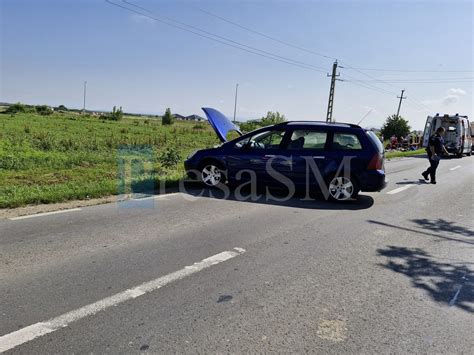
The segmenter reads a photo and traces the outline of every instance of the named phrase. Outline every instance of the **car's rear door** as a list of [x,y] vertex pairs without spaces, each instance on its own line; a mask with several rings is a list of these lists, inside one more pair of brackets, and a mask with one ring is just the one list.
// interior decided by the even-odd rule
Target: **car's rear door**
[[365,170],[373,156],[374,150],[364,136],[365,132],[361,129],[357,131],[354,130],[338,129],[332,133],[331,140],[328,151],[326,155],[328,163],[326,172],[328,177],[338,173],[339,175],[351,174],[358,175]]
[[313,188],[318,182],[318,176],[323,178],[328,165],[327,152],[328,144],[330,140],[331,132],[323,127],[304,127],[298,128],[296,127],[289,132],[289,137],[286,143],[283,155],[290,159],[291,165],[282,166],[277,165],[278,171],[287,176],[300,188],[309,185]]

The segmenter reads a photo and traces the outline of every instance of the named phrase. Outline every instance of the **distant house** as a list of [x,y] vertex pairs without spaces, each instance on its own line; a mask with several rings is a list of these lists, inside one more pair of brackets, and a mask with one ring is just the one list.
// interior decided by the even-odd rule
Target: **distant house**
[[174,114],[172,115],[174,119],[179,120],[185,120],[186,118],[185,116],[178,114]]
[[199,122],[204,121],[206,120],[202,117],[198,115],[194,114],[188,116],[187,117],[186,115],[185,120],[192,121],[197,121]]

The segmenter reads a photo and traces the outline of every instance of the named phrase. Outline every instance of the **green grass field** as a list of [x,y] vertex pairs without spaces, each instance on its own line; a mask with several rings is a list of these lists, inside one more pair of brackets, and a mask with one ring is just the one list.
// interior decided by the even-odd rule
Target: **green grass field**
[[[169,184],[176,183],[184,174],[182,161],[194,150],[212,146],[218,143],[217,137],[207,123],[177,122],[171,126],[161,126],[161,120],[154,118],[145,119],[126,117],[120,121],[111,121],[69,113],[58,113],[48,116],[43,116],[33,113],[17,113],[13,118],[8,114],[0,114],[0,208],[15,207],[30,204],[49,203],[69,200],[93,198],[120,193],[130,193],[129,186],[143,180]],[[121,158],[132,159],[135,153],[131,152],[124,155],[119,148],[124,147],[149,147],[152,153],[152,160],[145,164],[144,171],[135,171],[133,180],[127,169],[125,175],[126,179],[125,190],[119,190],[119,162]],[[163,154],[172,158],[162,158]]]
[[386,158],[389,159],[400,157],[404,157],[413,156],[417,155],[426,154],[426,152],[425,148],[421,148],[423,149],[420,149],[412,151],[398,151],[386,152],[385,155]]

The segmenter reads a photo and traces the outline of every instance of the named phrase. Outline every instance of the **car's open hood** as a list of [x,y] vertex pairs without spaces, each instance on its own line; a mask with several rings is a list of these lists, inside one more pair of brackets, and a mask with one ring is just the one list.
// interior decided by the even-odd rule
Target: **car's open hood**
[[219,139],[224,143],[227,141],[226,137],[229,131],[235,131],[241,135],[242,133],[237,125],[236,125],[229,119],[223,114],[217,110],[212,108],[203,107],[202,109],[205,113],[207,117],[209,122],[215,131]]

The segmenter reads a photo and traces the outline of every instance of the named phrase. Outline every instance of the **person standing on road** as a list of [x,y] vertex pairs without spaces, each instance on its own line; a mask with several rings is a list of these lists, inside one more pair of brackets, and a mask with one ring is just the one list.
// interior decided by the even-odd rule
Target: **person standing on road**
[[428,181],[428,174],[430,177],[432,184],[436,184],[436,170],[439,164],[441,154],[449,154],[444,146],[444,141],[443,136],[446,130],[442,127],[440,127],[436,130],[435,134],[430,137],[429,142],[427,149],[428,158],[430,163],[430,167],[422,173],[423,178]]

